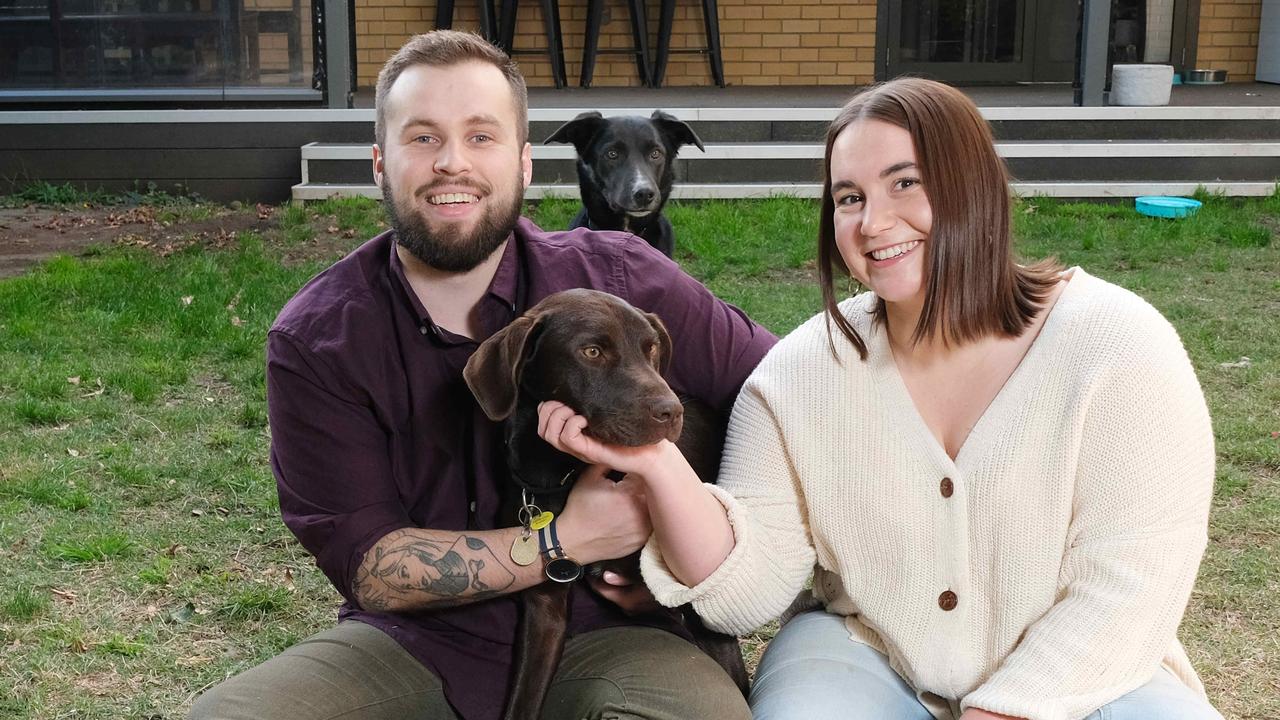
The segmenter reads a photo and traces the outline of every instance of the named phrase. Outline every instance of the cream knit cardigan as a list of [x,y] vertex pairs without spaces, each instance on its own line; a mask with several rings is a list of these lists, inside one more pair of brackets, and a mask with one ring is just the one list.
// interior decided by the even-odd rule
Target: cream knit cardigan
[[[720,568],[698,586],[687,589],[671,575],[652,539],[642,555],[643,576],[659,600],[669,607],[691,602],[711,627],[739,635],[781,615],[813,575],[812,598],[846,619],[851,639],[882,650],[936,718],[951,718],[970,706],[1033,720],[1077,719],[1148,682],[1161,663],[1195,691],[1204,691],[1176,636],[1203,551],[1214,476],[1214,449],[1210,420],[1196,376],[1173,327],[1145,300],[1076,268],[1029,351],[951,461],[917,413],[892,357],[883,328],[871,322],[874,297],[868,292],[839,305],[868,344],[866,362],[833,330],[842,365],[831,358],[824,316],[815,316],[778,343],[746,383],[733,410],[719,487],[709,486],[728,511],[737,544]],[[944,610],[941,594],[955,593],[955,609]],[[949,498],[939,490],[945,477],[954,489]]]

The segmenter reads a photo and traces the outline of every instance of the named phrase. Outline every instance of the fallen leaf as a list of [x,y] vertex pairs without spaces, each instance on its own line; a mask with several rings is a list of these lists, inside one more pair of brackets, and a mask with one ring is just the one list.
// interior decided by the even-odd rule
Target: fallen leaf
[[339,231],[339,227],[335,225],[331,225],[327,227],[327,232],[330,234],[334,234]]
[[80,385],[81,379],[79,376],[67,377],[68,384],[76,385]]
[[354,238],[356,233],[354,229],[348,229],[342,234],[346,238]]
[[188,622],[196,612],[196,608],[192,602],[188,602],[169,611],[164,618],[165,622],[173,624],[182,624]]
[[194,301],[194,296],[183,296],[181,299],[183,306],[189,306]]
[[192,516],[196,517],[200,517],[204,515],[204,511],[202,510],[196,509],[191,512]]
[[86,652],[88,648],[83,639],[78,638],[73,640],[69,647],[69,650],[74,653],[82,653]]
[[80,457],[80,452],[73,448],[67,448],[67,454],[73,457]]
[[1251,367],[1251,359],[1246,356],[1242,356],[1237,362],[1220,363],[1218,367],[1222,369],[1234,369],[1247,368]]
[[272,206],[261,203],[256,204],[257,216],[259,220],[267,220],[272,216],[274,209]]
[[79,598],[75,592],[53,588],[52,588],[50,592],[64,601],[70,604],[73,604]]
[[233,316],[230,321],[234,326],[240,327],[244,326],[244,322],[241,318],[237,316]]

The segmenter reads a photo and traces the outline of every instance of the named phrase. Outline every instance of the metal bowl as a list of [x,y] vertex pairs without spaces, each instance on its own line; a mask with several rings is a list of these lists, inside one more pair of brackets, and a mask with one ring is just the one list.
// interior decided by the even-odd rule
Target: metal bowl
[[1185,72],[1184,83],[1195,85],[1222,84],[1226,82],[1227,78],[1227,70],[1213,69],[1194,69]]

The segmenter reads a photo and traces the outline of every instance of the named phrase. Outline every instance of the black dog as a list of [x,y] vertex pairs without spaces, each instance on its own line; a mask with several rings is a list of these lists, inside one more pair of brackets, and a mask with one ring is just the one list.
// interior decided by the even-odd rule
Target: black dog
[[[633,446],[651,444],[664,438],[675,441],[703,480],[715,481],[725,429],[708,406],[679,400],[660,375],[671,359],[671,339],[657,316],[644,313],[610,294],[589,290],[571,290],[551,295],[483,343],[465,366],[464,378],[487,416],[504,424],[512,486],[507,489],[503,512],[508,523],[518,526],[525,494],[541,509],[559,514],[582,462],[555,449],[537,434],[537,404],[546,400],[560,400],[588,419],[588,433],[606,443]],[[536,720],[562,654],[565,641],[570,583],[546,582],[523,591],[511,686],[504,717],[508,720]],[[682,617],[698,645],[722,666],[743,692],[747,690],[746,670],[736,638],[710,632],[686,606]],[[585,569],[589,572],[603,572],[604,567],[638,578],[638,554]]]
[[657,109],[650,117],[626,116],[605,118],[598,112],[583,113],[556,130],[545,142],[573,144],[578,154],[577,168],[583,207],[569,227],[627,231],[641,237],[670,258],[674,252],[674,235],[670,223],[661,212],[669,197],[674,177],[674,163],[680,146],[691,144],[705,151],[701,141],[687,123]]

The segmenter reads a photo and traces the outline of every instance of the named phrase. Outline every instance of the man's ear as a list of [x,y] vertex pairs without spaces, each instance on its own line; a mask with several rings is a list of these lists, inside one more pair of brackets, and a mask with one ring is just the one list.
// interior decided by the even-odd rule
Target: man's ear
[[379,145],[376,143],[372,145],[372,167],[375,183],[380,189],[382,186],[382,179],[385,172],[385,157]]
[[521,152],[521,165],[524,188],[528,188],[532,181],[532,172],[533,174],[531,144],[526,142]]

